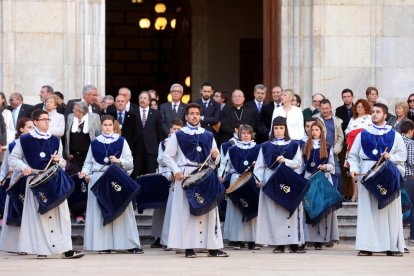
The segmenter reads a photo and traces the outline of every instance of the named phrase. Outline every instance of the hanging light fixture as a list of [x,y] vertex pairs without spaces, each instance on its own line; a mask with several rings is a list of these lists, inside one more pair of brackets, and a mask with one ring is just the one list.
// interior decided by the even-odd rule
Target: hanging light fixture
[[176,25],[176,19],[175,18],[170,21],[170,25],[172,29],[175,29]]
[[166,28],[167,24],[168,23],[166,18],[164,17],[158,17],[155,22],[154,26],[156,30],[164,30]]
[[147,18],[141,18],[139,21],[139,27],[142,29],[146,29],[150,28],[151,24],[151,21]]
[[159,14],[161,13],[165,13],[166,9],[166,5],[162,3],[157,3],[154,7],[155,12]]

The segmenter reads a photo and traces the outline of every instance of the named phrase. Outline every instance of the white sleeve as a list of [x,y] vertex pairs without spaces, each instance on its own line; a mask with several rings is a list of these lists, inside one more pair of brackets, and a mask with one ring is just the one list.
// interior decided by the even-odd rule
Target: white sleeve
[[262,149],[260,149],[256,163],[253,171],[257,178],[262,182],[264,181],[265,177],[266,165],[263,154]]
[[164,164],[171,170],[172,170],[174,174],[181,171],[181,170],[178,165],[175,161],[175,158],[177,154],[179,145],[178,144],[177,140],[176,135],[174,132],[170,137],[167,144],[166,148],[164,152],[163,159]]
[[293,159],[289,159],[285,158],[285,165],[294,170],[301,168],[302,164],[302,153],[300,147],[301,146],[299,146],[295,155]]
[[24,170],[25,168],[30,167],[24,160],[25,160],[23,153],[22,147],[21,146],[20,141],[16,141],[16,144],[12,152],[11,152],[8,160],[10,169],[11,170],[15,172],[20,172]]
[[350,172],[359,172],[361,159],[359,155],[359,153],[361,149],[361,134],[359,133],[356,137],[354,142],[353,143],[350,151],[348,157],[348,161],[350,165]]

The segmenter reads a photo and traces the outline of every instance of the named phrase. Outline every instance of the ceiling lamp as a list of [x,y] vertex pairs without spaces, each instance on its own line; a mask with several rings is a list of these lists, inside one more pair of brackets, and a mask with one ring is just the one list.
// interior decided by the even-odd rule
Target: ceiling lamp
[[143,0],[132,0],[132,3],[137,4],[143,3]]
[[155,22],[155,26],[154,24],[156,30],[164,30],[166,28],[167,24],[168,23],[166,18],[164,17],[158,17]]
[[142,29],[146,29],[150,28],[151,24],[150,20],[147,18],[144,18],[140,19],[139,23],[139,27]]
[[162,3],[157,3],[154,7],[156,13],[164,13],[166,10],[166,5]]
[[175,18],[170,21],[170,25],[172,29],[175,29],[176,25],[176,19]]

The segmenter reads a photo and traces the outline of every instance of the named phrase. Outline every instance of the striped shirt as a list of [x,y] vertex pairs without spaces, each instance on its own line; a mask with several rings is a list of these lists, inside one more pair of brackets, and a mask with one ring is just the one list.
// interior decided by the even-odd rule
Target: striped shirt
[[402,134],[402,137],[406,146],[407,150],[407,159],[405,163],[405,176],[414,176],[414,141],[408,138],[406,135]]

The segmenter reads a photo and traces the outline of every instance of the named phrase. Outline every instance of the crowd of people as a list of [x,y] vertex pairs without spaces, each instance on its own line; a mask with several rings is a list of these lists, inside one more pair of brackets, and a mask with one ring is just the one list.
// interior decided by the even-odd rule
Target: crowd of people
[[[211,83],[203,83],[200,88],[200,98],[186,105],[182,100],[184,89],[181,84],[173,84],[170,89],[171,101],[160,104],[156,90],[140,91],[137,104],[131,101],[132,92],[126,87],[120,88],[116,96],[101,96],[94,85],[85,85],[80,99],[71,99],[65,105],[63,94],[43,85],[39,94],[41,103],[33,106],[24,103],[22,94],[16,92],[9,95],[9,106],[5,94],[0,92],[0,142],[4,156],[0,172],[0,206],[2,229],[0,237],[0,250],[22,254],[36,254],[40,258],[59,253],[64,258],[78,258],[84,256],[84,252],[73,250],[71,239],[71,219],[76,223],[85,223],[84,250],[105,253],[120,251],[132,254],[142,254],[134,210],[140,200],[136,186],[142,176],[162,175],[168,182],[165,203],[154,211],[152,233],[155,239],[151,247],[185,251],[185,257],[192,258],[204,250],[212,257],[228,257],[228,253],[221,250],[225,239],[237,251],[247,246],[249,250],[259,250],[262,245],[275,246],[273,253],[284,253],[287,246],[291,253],[306,253],[306,245],[313,245],[317,251],[339,240],[337,217],[333,207],[314,220],[309,213],[305,195],[316,174],[338,195],[337,208],[345,201],[358,202],[356,246],[359,256],[369,256],[378,252],[393,256],[401,256],[409,251],[406,247],[403,234],[403,212],[411,211],[407,220],[411,227],[409,245],[414,245],[414,209],[410,203],[401,203],[399,190],[403,190],[414,203],[414,143],[412,139],[414,128],[414,94],[395,104],[395,115],[391,113],[384,99],[379,97],[378,88],[367,87],[366,98],[354,100],[353,90],[342,90],[343,104],[335,109],[322,93],[313,93],[311,106],[302,110],[300,96],[292,89],[272,88],[269,102],[267,88],[259,83],[253,88],[253,101],[246,102],[244,92],[236,88],[231,95],[224,91],[217,91]],[[393,179],[390,183],[377,183],[371,192],[364,184],[379,166],[386,167],[383,177]],[[110,198],[105,202],[105,189],[115,193],[128,190],[127,199],[114,208]],[[59,176],[60,187],[59,192],[38,189]],[[127,175],[125,182],[111,179],[111,174]],[[59,193],[59,198],[53,203],[52,193]]]

